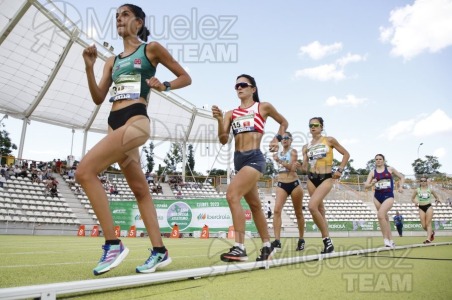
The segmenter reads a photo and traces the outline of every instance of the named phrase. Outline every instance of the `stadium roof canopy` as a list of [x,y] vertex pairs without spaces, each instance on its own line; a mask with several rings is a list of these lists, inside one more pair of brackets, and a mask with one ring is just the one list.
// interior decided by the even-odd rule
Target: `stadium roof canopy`
[[[0,112],[12,117],[24,120],[18,158],[22,157],[26,128],[30,121],[37,121],[84,131],[86,136],[89,132],[107,133],[107,120],[111,105],[106,99],[99,107],[94,104],[89,93],[82,54],[83,49],[89,45],[95,43],[99,53],[99,57],[94,69],[97,81],[101,77],[105,60],[114,54],[100,43],[91,39],[66,16],[59,8],[49,1],[43,5],[39,0],[0,0]],[[210,112],[196,107],[173,93],[162,93],[153,90],[149,99],[148,114],[151,120],[151,139],[188,143],[199,142],[217,142],[217,122],[212,117]]]

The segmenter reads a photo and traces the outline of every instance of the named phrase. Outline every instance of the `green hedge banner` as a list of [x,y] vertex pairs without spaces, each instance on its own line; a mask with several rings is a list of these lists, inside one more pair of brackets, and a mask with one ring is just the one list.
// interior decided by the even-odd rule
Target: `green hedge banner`
[[[165,200],[153,200],[156,208],[160,229],[164,233],[170,233],[174,224],[178,224],[180,232],[186,232],[201,231],[204,225],[209,226],[209,232],[227,231],[232,224],[232,219],[229,207],[226,199],[203,199]],[[110,209],[112,213],[115,224],[120,226],[121,230],[128,230],[131,225],[135,225],[137,230],[146,230],[139,211],[136,201],[112,201],[110,204]],[[242,199],[241,203],[245,212],[246,224],[246,230],[253,233],[257,232],[248,204]]]

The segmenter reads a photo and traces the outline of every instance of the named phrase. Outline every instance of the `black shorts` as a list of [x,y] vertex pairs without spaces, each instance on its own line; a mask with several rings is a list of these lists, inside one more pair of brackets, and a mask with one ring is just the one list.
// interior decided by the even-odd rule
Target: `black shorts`
[[111,111],[109,116],[108,119],[108,125],[114,130],[115,130],[123,126],[131,117],[141,115],[145,116],[149,119],[148,115],[147,114],[147,108],[145,104],[141,103],[136,103],[116,111]]
[[322,174],[312,173],[310,172],[308,175],[308,179],[313,183],[316,188],[321,185],[321,183],[327,179],[333,178],[331,173]]
[[431,204],[426,204],[428,205],[421,205],[420,204],[419,209],[425,212],[426,214],[428,210],[431,206]]
[[246,151],[242,152],[236,151],[234,153],[234,167],[237,173],[242,168],[245,166],[249,166],[252,167],[258,171],[264,174],[266,166],[266,162],[265,158],[262,153],[259,149],[255,149],[253,150]]
[[283,189],[284,190],[285,190],[288,195],[291,195],[292,191],[301,184],[299,180],[295,180],[295,181],[288,183],[278,182],[277,185],[278,187]]

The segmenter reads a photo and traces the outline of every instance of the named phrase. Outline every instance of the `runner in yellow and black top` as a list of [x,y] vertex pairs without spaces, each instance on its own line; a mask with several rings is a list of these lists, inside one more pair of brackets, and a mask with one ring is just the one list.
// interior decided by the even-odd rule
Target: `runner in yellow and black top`
[[[330,191],[333,185],[333,179],[337,179],[341,177],[343,171],[350,157],[349,153],[334,137],[328,136],[322,136],[322,132],[324,128],[324,120],[320,117],[314,117],[309,120],[309,126],[312,139],[308,144],[304,146],[302,150],[303,156],[303,162],[301,167],[304,172],[308,172],[308,178],[307,187],[310,195],[309,208],[314,222],[317,226],[321,233],[324,245],[324,249],[321,252],[322,254],[334,252],[334,247],[330,238],[328,228],[323,201],[325,197]],[[332,174],[333,154],[333,149],[336,149],[342,156],[342,160],[339,167]]]
[[[181,88],[191,84],[191,78],[187,73],[162,45],[156,42],[145,43],[150,33],[145,24],[146,15],[140,7],[128,3],[118,8],[116,15],[116,25],[118,34],[123,40],[124,50],[119,56],[107,58],[100,81],[96,82],[94,67],[97,57],[97,50],[95,46],[88,47],[83,51],[83,55],[90,94],[95,104],[100,105],[107,98],[112,104],[108,122],[109,127],[108,134],[84,156],[77,168],[76,179],[84,189],[102,228],[105,241],[101,258],[93,272],[96,276],[107,272],[120,264],[129,251],[116,236],[106,193],[97,175],[114,163],[118,163],[137,201],[139,211],[152,245],[151,254],[144,264],[136,268],[137,273],[149,273],[170,263],[171,260],[161,238],[157,215],[141,165],[138,148],[150,138],[150,123],[147,113],[148,96],[151,88],[161,91]],[[157,64],[162,64],[177,77],[170,82],[161,82],[155,75]],[[110,97],[106,97],[110,89]]]
[[432,227],[433,209],[431,203],[432,195],[435,199],[435,204],[440,203],[438,195],[432,190],[428,186],[428,182],[427,177],[423,176],[419,179],[420,185],[415,191],[412,196],[412,201],[419,209],[419,213],[421,224],[424,230],[427,231],[427,239],[423,243],[425,244],[430,243],[434,240],[435,232]]

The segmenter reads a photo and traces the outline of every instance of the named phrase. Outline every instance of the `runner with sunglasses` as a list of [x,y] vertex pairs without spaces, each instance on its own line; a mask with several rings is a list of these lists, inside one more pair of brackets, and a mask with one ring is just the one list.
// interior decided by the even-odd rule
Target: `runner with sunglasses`
[[374,198],[374,203],[377,210],[377,216],[384,241],[385,247],[394,248],[395,246],[393,239],[389,220],[388,211],[393,207],[394,201],[394,183],[393,174],[397,176],[400,180],[398,191],[401,193],[403,192],[403,186],[405,178],[404,175],[399,172],[394,168],[386,165],[385,158],[382,154],[377,154],[375,157],[375,168],[373,171],[369,172],[367,180],[365,183],[365,188],[375,187]]
[[221,144],[226,144],[229,140],[231,127],[235,142],[234,165],[236,174],[227,189],[226,198],[230,207],[235,234],[235,243],[229,252],[221,254],[220,259],[225,262],[246,261],[248,258],[244,244],[245,236],[245,215],[240,202],[243,196],[250,207],[254,221],[263,244],[260,254],[256,260],[261,261],[269,259],[273,254],[273,249],[271,245],[266,220],[259,197],[257,183],[259,179],[265,171],[266,161],[260,149],[264,129],[267,118],[271,117],[280,125],[277,134],[270,143],[269,148],[270,152],[278,151],[278,142],[282,140],[282,135],[288,127],[288,122],[269,102],[259,102],[258,90],[255,79],[248,75],[244,74],[237,77],[235,87],[237,95],[240,100],[240,106],[224,114],[216,105],[212,106],[213,117],[218,120],[218,137]]
[[281,144],[283,149],[274,154],[273,158],[278,165],[278,181],[276,191],[276,201],[274,211],[273,224],[275,239],[272,243],[272,245],[277,251],[281,250],[280,236],[282,223],[281,216],[282,209],[287,200],[288,196],[292,196],[291,197],[297,220],[299,235],[296,251],[304,250],[305,245],[304,232],[305,221],[302,209],[303,191],[300,184],[300,181],[296,172],[297,166],[298,154],[296,150],[291,147],[292,141],[292,134],[289,132],[285,132],[283,136]]
[[422,243],[426,244],[430,243],[434,240],[435,232],[432,228],[433,208],[431,204],[431,197],[433,196],[435,199],[435,205],[441,202],[438,196],[434,191],[429,188],[427,179],[424,175],[419,179],[420,185],[413,194],[411,199],[414,204],[419,208],[419,213],[421,224],[424,230],[427,231],[427,239]]
[[[301,167],[303,171],[308,173],[308,177],[307,186],[310,197],[308,206],[314,222],[320,231],[322,236],[324,247],[321,254],[331,253],[335,250],[329,234],[328,226],[325,214],[326,213],[323,201],[327,194],[331,191],[333,184],[333,179],[337,179],[341,177],[343,171],[350,157],[349,153],[334,137],[328,136],[322,136],[322,132],[324,128],[324,120],[320,117],[314,117],[309,120],[310,133],[312,136],[312,140],[302,148],[303,158],[303,162]],[[332,166],[333,162],[333,149],[336,149],[342,156],[342,160],[339,167],[333,172]]]

